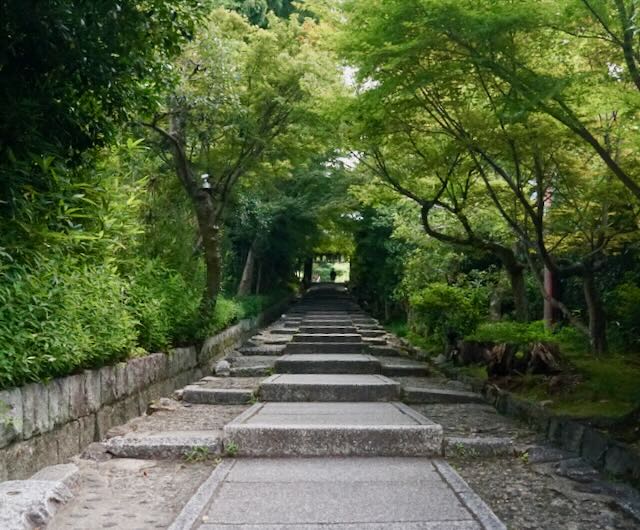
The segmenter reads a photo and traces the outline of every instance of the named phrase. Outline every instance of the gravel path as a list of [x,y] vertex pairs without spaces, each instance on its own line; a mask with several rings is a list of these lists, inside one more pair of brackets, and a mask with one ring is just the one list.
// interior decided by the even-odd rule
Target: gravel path
[[80,479],[74,499],[60,508],[48,529],[53,530],[94,530],[111,528],[117,530],[143,530],[167,528],[199,486],[210,474],[215,466],[214,462],[188,464],[180,461],[163,461],[116,459],[99,462],[78,459],[76,463],[80,468]]

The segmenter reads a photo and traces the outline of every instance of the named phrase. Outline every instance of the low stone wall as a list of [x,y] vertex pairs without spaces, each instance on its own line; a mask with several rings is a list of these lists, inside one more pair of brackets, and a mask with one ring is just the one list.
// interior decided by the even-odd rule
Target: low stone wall
[[471,385],[474,390],[482,393],[486,400],[502,414],[519,419],[546,436],[544,437],[556,446],[580,456],[597,468],[603,470],[611,476],[627,481],[636,486],[640,486],[640,451],[616,440],[604,432],[588,424],[569,417],[558,415],[540,405],[522,399],[493,385],[488,385],[483,381],[458,374],[454,371],[444,369],[446,375]]
[[35,383],[16,388],[0,391],[0,480],[27,478],[42,467],[63,462],[94,441],[103,439],[110,428],[144,413],[149,402],[162,396],[168,396],[175,390],[211,372],[211,365],[220,357],[244,341],[260,326],[277,318],[287,305],[288,300],[269,309],[256,318],[243,320],[219,334],[206,340],[199,350],[195,347],[177,348],[167,353],[156,353],[117,364],[53,380],[48,383]]

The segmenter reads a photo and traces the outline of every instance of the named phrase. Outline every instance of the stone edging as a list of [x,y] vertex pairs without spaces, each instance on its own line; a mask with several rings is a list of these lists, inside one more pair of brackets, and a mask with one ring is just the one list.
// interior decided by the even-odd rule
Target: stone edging
[[[585,423],[570,417],[555,414],[540,405],[516,397],[511,393],[490,385],[484,381],[461,374],[445,366],[436,367],[449,378],[458,380],[470,386],[474,391],[482,394],[486,401],[497,409],[500,413],[523,421],[536,430],[544,434],[547,440],[560,447],[582,457],[595,467],[605,471],[613,476],[630,482],[635,485],[640,484],[640,452]],[[401,339],[402,345],[414,355],[425,355],[422,351],[405,339]]]
[[144,413],[149,402],[162,396],[168,396],[175,390],[210,372],[214,361],[245,340],[260,326],[278,317],[291,300],[288,299],[266,310],[257,317],[243,320],[220,333],[207,339],[199,350],[194,346],[174,349],[167,353],[155,353],[116,364],[56,379],[46,383],[35,383],[0,391],[0,403],[5,404],[0,410],[0,480],[26,478],[41,468],[62,462],[81,451],[93,441],[103,439],[110,428]]
[[474,390],[481,392],[487,402],[496,408],[501,414],[521,420],[537,431],[545,435],[546,439],[561,448],[579,455],[595,467],[615,477],[640,485],[640,453],[632,448],[584,422],[565,416],[556,414],[536,403],[529,402],[495,386],[489,385],[482,381],[459,374],[450,369],[438,367],[445,375],[471,385]]
[[214,470],[211,474],[202,484],[184,507],[168,529],[169,530],[190,530],[195,527],[197,523],[201,522],[201,517],[220,486],[235,464],[235,460],[223,460]]
[[485,530],[506,530],[506,527],[488,506],[470,487],[445,460],[434,459],[433,464],[437,471],[443,479],[450,487],[461,502],[474,516]]

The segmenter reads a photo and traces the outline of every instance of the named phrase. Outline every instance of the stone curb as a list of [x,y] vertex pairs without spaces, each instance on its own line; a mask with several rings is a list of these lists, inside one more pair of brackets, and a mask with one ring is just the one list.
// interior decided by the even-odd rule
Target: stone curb
[[545,438],[558,447],[577,454],[595,467],[608,473],[614,477],[628,481],[637,486],[640,482],[640,453],[632,448],[593,427],[572,418],[555,414],[540,405],[516,397],[509,392],[487,384],[483,381],[459,374],[447,367],[437,367],[448,377],[468,384],[476,391],[482,392],[485,402],[493,406],[503,415],[521,420],[537,431],[543,433]]
[[195,527],[210,502],[215,494],[218,488],[222,483],[235,464],[235,460],[225,460],[220,463],[206,480],[201,485],[196,492],[186,504],[168,529],[169,530],[190,530]]
[[433,464],[437,471],[453,491],[463,504],[479,522],[483,529],[488,530],[507,530],[507,527],[503,524],[489,507],[469,486],[448,463],[438,459],[434,459]]

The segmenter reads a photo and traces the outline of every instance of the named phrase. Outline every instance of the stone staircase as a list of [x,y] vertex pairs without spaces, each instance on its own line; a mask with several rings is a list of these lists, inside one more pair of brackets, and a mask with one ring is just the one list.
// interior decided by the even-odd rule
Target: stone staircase
[[[237,449],[237,455],[244,456],[438,456],[442,453],[443,437],[442,428],[400,402],[402,396],[401,385],[384,375],[424,375],[427,369],[425,364],[397,357],[396,350],[387,346],[386,333],[376,320],[366,315],[351,298],[343,287],[325,286],[311,290],[270,332],[288,340],[277,345],[266,344],[242,347],[240,353],[254,357],[273,353],[272,375],[261,382],[253,397],[259,401],[224,428],[223,444]],[[247,390],[232,389],[224,390],[202,386],[189,386],[183,393],[183,400],[195,403],[235,403],[252,400]],[[378,347],[387,356],[382,360],[371,354]]]

